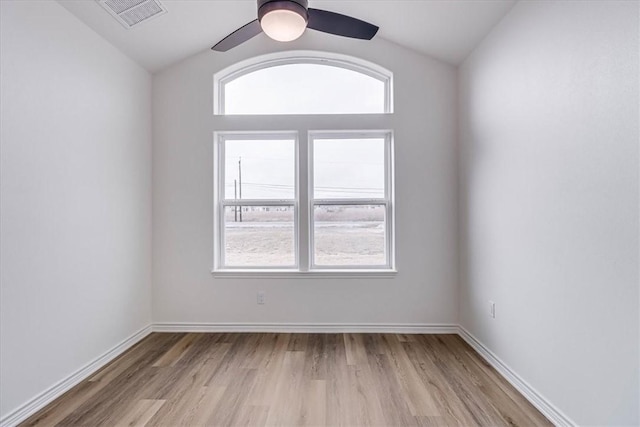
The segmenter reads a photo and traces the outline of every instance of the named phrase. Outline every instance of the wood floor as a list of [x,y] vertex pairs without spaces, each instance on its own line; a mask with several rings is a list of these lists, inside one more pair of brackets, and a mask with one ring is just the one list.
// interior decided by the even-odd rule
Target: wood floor
[[376,425],[395,426],[428,425],[494,426],[511,425],[530,426],[551,424],[457,335],[331,334],[164,334],[154,333],[97,373],[27,420],[23,425],[109,426],[122,425],[172,426],[237,425],[259,426],[266,425]]

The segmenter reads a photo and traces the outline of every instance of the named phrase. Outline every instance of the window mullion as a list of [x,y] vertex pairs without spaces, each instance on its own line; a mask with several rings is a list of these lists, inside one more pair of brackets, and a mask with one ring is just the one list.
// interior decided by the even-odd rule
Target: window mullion
[[310,246],[311,242],[310,237],[311,224],[309,198],[310,200],[310,190],[312,183],[312,175],[313,171],[310,159],[309,135],[307,129],[299,129],[298,134],[297,157],[297,177],[298,221],[297,220],[298,232],[297,246],[299,267],[300,271],[308,271],[310,268]]
[[214,195],[214,248],[214,268],[223,268],[224,264],[224,229],[223,225],[224,217],[224,208],[222,202],[224,195],[224,177],[225,171],[224,160],[225,156],[224,137],[214,134],[214,154],[213,159],[214,165],[214,171],[218,171],[214,175]]

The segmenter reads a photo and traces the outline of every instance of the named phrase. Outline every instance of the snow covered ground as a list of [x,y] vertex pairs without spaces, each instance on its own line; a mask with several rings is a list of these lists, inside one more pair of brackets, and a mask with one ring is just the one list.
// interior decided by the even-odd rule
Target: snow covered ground
[[[316,222],[315,234],[316,265],[379,265],[385,263],[385,230],[383,221],[332,221],[330,222]],[[252,222],[228,222],[225,230],[226,266],[254,266],[258,265],[267,267],[295,265],[294,238],[293,222]]]

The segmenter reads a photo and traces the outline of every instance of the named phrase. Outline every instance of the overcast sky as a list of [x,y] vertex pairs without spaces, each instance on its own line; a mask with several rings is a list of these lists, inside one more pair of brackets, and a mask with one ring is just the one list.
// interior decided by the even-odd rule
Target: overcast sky
[[385,103],[385,82],[361,73],[339,67],[315,64],[289,64],[261,69],[233,80],[225,85],[225,114],[315,114],[384,113]]
[[[315,198],[384,198],[384,138],[379,138],[371,139],[344,139],[318,140],[314,143],[314,178]],[[263,141],[247,140],[227,140],[225,144],[225,195],[227,199],[234,199],[234,181],[239,182],[239,164],[240,158],[242,169],[242,199],[295,199],[295,146],[293,140],[267,140]]]

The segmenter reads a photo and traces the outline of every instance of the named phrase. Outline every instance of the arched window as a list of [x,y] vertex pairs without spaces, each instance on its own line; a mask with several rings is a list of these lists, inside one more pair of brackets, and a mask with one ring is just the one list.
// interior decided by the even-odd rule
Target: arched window
[[392,74],[383,68],[361,60],[335,55],[306,53],[297,55],[290,55],[242,63],[222,71],[214,76],[216,97],[215,113],[222,115],[265,115],[336,114],[383,114],[392,112]]
[[[284,52],[239,63],[214,75],[214,121],[216,125],[214,159],[214,273],[225,274],[319,274],[393,274],[395,265],[394,252],[394,199],[392,74],[381,67],[352,57],[318,52]],[[256,115],[278,115],[278,118],[263,118]],[[237,115],[231,121],[226,115]]]

